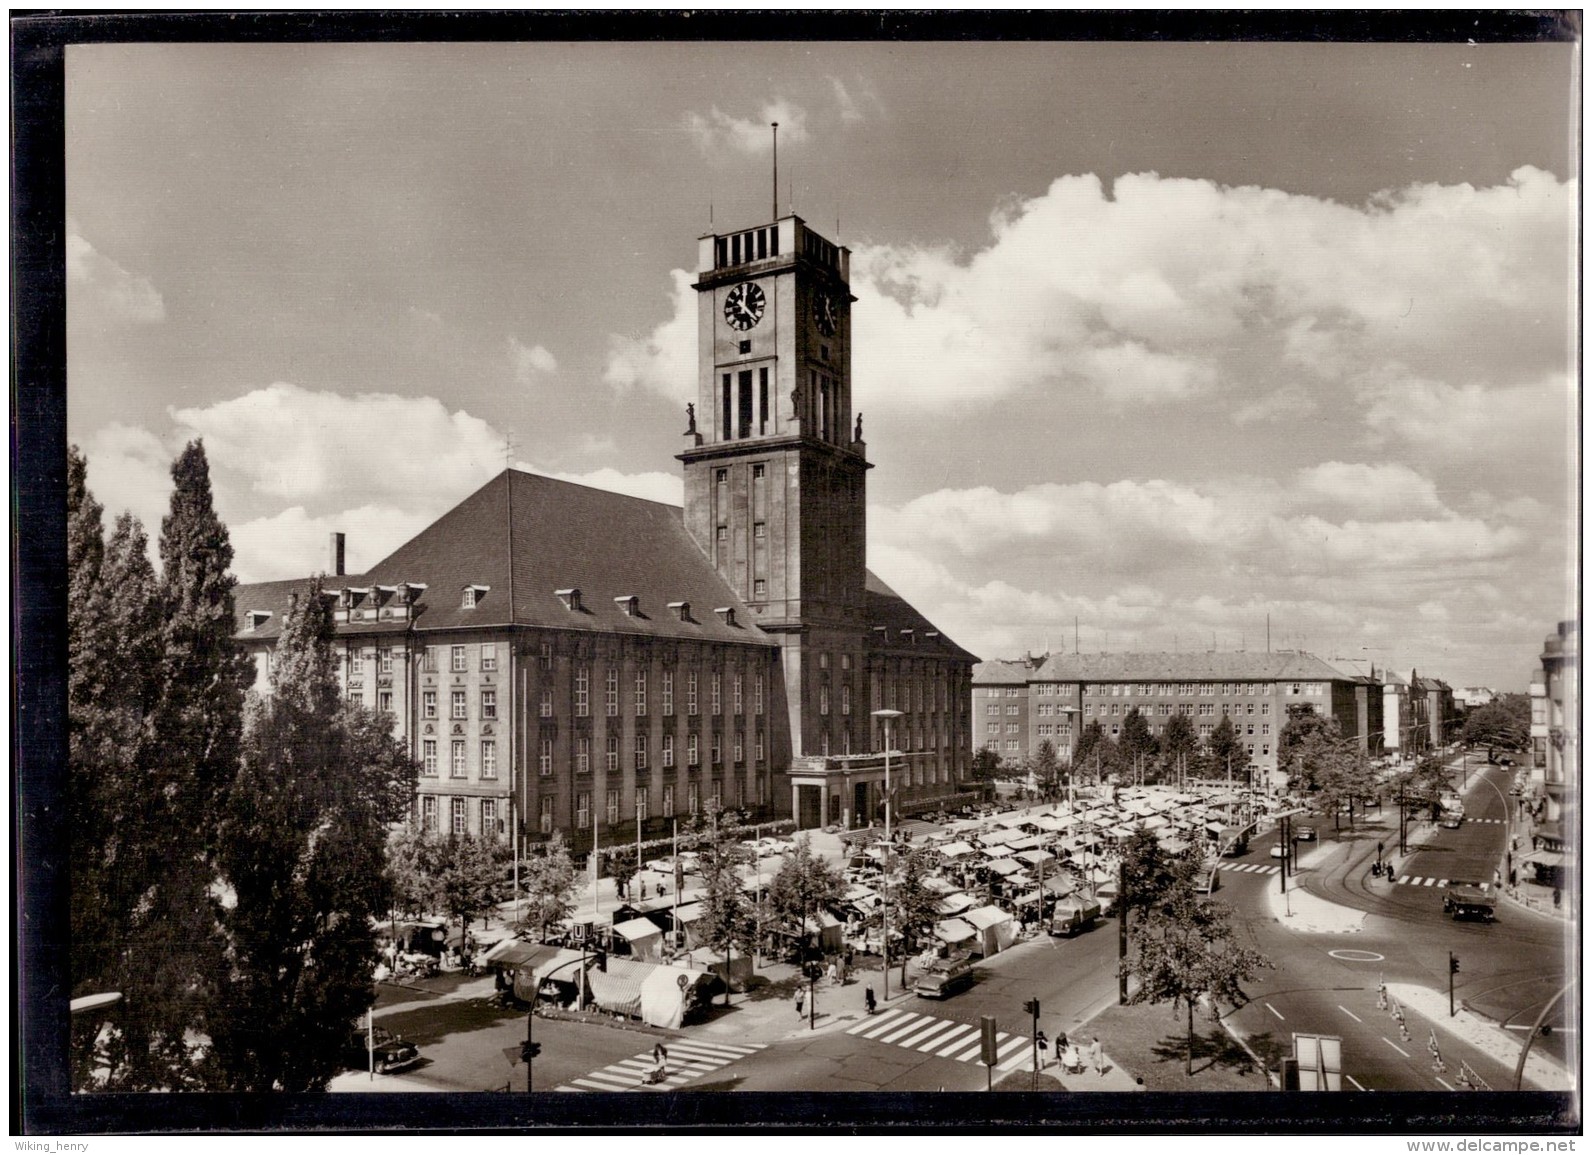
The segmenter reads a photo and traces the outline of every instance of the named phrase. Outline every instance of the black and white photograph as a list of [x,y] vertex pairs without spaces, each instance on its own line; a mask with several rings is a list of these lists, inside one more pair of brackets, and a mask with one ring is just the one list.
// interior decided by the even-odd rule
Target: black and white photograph
[[[498,16],[490,20],[134,16],[70,26],[14,14],[14,631],[18,1017],[30,1067],[15,1134],[734,1127],[966,1126],[1093,1135],[1258,1129],[1396,1134],[1574,1132],[1580,1124],[1580,13],[1457,13],[1447,27],[1330,13],[1253,23],[1136,12],[981,24],[967,13],[892,20],[792,13]],[[31,72],[23,41],[57,55]]]

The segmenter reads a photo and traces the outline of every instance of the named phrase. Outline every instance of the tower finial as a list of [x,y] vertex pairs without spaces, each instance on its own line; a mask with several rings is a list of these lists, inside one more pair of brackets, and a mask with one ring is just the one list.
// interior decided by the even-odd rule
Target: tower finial
[[772,122],[773,140],[773,181],[772,192],[773,220],[779,220],[778,201],[778,173],[777,138],[778,122]]

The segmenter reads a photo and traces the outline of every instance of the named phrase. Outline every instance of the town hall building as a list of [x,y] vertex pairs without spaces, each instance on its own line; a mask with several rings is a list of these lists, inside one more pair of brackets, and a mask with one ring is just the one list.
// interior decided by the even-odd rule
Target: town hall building
[[[865,568],[866,446],[852,403],[849,255],[791,215],[750,230],[700,239],[697,401],[688,408],[683,453],[684,509],[507,469],[362,575],[344,574],[342,536],[334,535],[324,589],[333,602],[344,689],[349,699],[388,714],[422,768],[413,817],[426,829],[541,840],[558,830],[576,850],[667,835],[673,822],[712,802],[802,826],[866,824],[882,814],[887,773],[896,814],[954,795],[970,769],[972,656]],[[257,658],[257,690],[267,691],[273,648],[292,598],[308,589],[309,578],[239,586],[236,593],[239,638]]]

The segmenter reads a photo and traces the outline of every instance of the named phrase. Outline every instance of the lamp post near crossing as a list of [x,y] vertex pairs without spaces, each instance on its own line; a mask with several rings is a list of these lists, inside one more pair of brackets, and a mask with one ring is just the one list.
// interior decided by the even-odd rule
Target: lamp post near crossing
[[884,900],[882,908],[883,998],[889,1000],[889,889],[893,859],[893,845],[891,839],[891,808],[890,759],[892,744],[892,722],[903,715],[902,711],[891,709],[873,710],[873,716],[882,720],[885,728],[884,743],[884,826],[886,849]]

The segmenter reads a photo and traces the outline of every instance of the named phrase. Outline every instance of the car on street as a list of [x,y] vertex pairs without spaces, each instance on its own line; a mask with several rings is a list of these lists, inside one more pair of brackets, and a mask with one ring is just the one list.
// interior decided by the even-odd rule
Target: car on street
[[1470,883],[1451,883],[1444,891],[1443,909],[1456,920],[1469,919],[1491,922],[1495,919],[1495,897],[1485,885]]
[[362,1027],[351,1030],[345,1050],[344,1061],[350,1068],[358,1070],[374,1069],[375,1073],[386,1074],[405,1069],[419,1062],[420,1054],[416,1045],[380,1026],[375,1026],[370,1034]]
[[1306,825],[1302,825],[1297,828],[1296,837],[1298,841],[1312,842],[1317,840],[1317,830],[1312,826]]
[[921,998],[946,998],[972,985],[975,978],[975,970],[970,956],[962,955],[930,963],[916,979],[914,985],[914,993]]
[[1270,857],[1280,859],[1285,857],[1286,849],[1284,842],[1278,841],[1271,846],[1270,851]]

